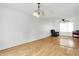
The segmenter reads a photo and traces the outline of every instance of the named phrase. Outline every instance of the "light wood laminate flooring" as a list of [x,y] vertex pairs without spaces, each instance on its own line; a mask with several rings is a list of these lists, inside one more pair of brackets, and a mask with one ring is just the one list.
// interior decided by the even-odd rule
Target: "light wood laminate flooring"
[[0,51],[0,56],[79,56],[79,48],[78,50],[79,44],[79,38],[74,39],[70,37],[69,38],[69,39],[73,39],[73,42],[78,42],[76,43],[78,44],[74,45],[78,47],[76,48],[65,47],[59,44],[60,41],[58,40],[61,38],[57,37],[50,37],[52,36],[45,38],[35,41],[28,43],[27,43],[14,47],[3,50]]

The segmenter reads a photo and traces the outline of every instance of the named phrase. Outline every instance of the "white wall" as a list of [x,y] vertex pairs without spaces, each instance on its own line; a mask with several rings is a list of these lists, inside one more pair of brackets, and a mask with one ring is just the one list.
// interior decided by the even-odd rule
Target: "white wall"
[[49,36],[49,30],[48,32],[49,24],[47,28],[45,27],[44,29],[44,25],[45,26],[48,24],[44,24],[39,21],[38,20],[38,19],[32,16],[25,12],[25,14],[23,11],[15,9],[16,8],[9,7],[5,5],[0,5],[0,50],[11,47],[24,43],[30,42],[35,40],[43,38]]

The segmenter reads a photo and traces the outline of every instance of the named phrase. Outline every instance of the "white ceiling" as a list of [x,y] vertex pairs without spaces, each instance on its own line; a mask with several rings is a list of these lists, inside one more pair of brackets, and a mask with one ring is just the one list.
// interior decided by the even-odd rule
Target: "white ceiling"
[[[45,11],[46,18],[47,17],[73,17],[78,16],[79,10],[79,4],[77,3],[41,3],[41,9]],[[24,12],[27,12],[28,14],[32,14],[36,8],[37,6],[37,4],[35,3],[4,3],[3,5],[10,7],[15,9],[20,10]]]

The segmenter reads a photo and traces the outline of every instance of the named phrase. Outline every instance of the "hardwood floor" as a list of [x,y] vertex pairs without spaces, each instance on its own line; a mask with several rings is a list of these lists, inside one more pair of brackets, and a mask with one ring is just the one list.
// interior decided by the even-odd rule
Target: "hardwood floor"
[[28,43],[25,43],[25,44],[14,47],[0,51],[0,56],[79,56],[79,51],[78,46],[79,48],[78,44],[79,46],[79,39],[77,39],[73,39],[69,37],[69,39],[72,39],[74,43],[75,41],[76,40],[77,43],[78,41],[78,43],[74,45],[78,47],[76,48],[71,48],[62,46],[58,43],[60,42],[59,39],[61,38],[57,37],[48,37],[40,40],[39,40]]

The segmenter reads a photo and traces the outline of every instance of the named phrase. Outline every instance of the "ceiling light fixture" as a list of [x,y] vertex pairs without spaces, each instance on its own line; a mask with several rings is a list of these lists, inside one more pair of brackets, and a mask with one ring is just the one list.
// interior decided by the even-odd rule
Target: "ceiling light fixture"
[[40,3],[37,3],[37,9],[35,10],[33,14],[34,16],[39,18],[40,17],[44,15],[44,13],[40,8]]

